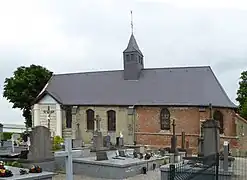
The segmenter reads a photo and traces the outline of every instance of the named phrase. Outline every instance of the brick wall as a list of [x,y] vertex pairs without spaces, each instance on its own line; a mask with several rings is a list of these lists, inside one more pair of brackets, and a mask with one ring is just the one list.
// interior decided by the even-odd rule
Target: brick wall
[[[137,115],[136,120],[136,138],[137,144],[147,144],[153,146],[163,147],[166,146],[170,146],[170,139],[172,134],[172,130],[160,130],[160,115],[161,107],[138,107],[136,111]],[[171,123],[173,118],[176,123],[176,134],[178,137],[178,146],[182,145],[181,144],[181,133],[183,130],[186,134],[186,141],[189,141],[189,145],[196,150],[198,145],[198,139],[200,132],[200,121],[204,120],[209,118],[210,114],[209,109],[205,109],[194,107],[169,107],[168,110],[170,111]],[[222,112],[224,119],[224,134],[221,135],[222,139],[229,139],[234,143],[234,139],[236,139],[236,135],[235,114],[234,110],[231,109],[221,108],[213,110],[218,110]]]

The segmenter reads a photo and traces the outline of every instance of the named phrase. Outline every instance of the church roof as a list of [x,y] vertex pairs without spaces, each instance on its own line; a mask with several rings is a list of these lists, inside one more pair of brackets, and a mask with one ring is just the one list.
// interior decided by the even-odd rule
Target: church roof
[[53,75],[43,93],[39,95],[36,102],[46,93],[50,94],[50,95],[62,104],[67,105],[122,105],[126,106],[139,105],[157,105],[180,106],[208,106],[210,102],[214,107],[225,107],[236,108],[236,105],[231,102],[212,70],[209,66],[203,66],[199,67],[184,67],[164,68],[142,69],[139,80],[124,80],[123,76],[124,70],[89,72],[81,73],[61,74]]
[[124,51],[124,53],[127,52],[133,52],[137,51],[138,52],[143,56],[143,55],[140,49],[139,48],[135,38],[133,34],[132,33],[127,47]]

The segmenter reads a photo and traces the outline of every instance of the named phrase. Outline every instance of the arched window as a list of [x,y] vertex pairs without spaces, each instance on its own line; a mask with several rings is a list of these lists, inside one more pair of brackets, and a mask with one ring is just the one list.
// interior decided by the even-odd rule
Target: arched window
[[170,130],[170,113],[168,109],[167,108],[163,108],[160,113],[160,122],[161,130]]
[[94,130],[94,111],[92,109],[88,109],[86,112],[87,118],[87,130]]
[[108,126],[108,131],[116,131],[116,112],[112,110],[108,110],[110,111],[107,111]]
[[214,120],[220,121],[219,122],[220,128],[219,132],[220,130],[220,134],[223,134],[224,133],[224,129],[223,114],[219,111],[215,111],[213,115]]

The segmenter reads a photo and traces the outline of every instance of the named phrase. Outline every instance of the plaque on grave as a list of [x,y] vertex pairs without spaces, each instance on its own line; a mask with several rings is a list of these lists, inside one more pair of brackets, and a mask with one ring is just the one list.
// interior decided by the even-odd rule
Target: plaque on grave
[[108,160],[108,157],[106,152],[104,151],[100,151],[96,152],[96,161],[99,161]]
[[125,152],[124,150],[119,150],[118,153],[119,151],[119,156],[122,157],[126,157]]

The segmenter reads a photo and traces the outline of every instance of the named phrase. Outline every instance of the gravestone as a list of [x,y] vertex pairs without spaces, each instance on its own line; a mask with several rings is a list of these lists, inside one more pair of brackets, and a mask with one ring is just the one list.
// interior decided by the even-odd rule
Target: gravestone
[[28,156],[28,159],[31,160],[40,160],[51,159],[54,157],[51,151],[52,149],[51,139],[51,135],[49,129],[43,126],[38,126],[34,127],[30,135],[30,140],[31,144],[30,149]]
[[220,128],[219,125],[218,121],[210,119],[211,120],[206,120],[203,124],[204,131],[203,148],[203,152],[204,156],[208,156],[216,153],[219,152],[220,143],[219,128]]
[[34,163],[39,166],[43,168],[42,169],[46,170],[51,171],[54,169],[54,156],[52,152],[51,134],[48,128],[43,126],[37,126],[33,128],[31,133],[30,134],[30,143],[31,143],[27,157],[27,159],[26,160],[22,160],[22,163],[23,165],[28,167]]
[[109,150],[111,146],[111,138],[109,134],[108,135],[104,137],[104,141],[103,142],[105,148],[106,146]]
[[186,132],[182,131],[181,138],[181,148],[184,149],[185,149],[185,133]]
[[93,137],[93,150],[98,151],[102,149],[103,145],[103,138],[102,133],[100,129],[100,125],[101,117],[100,119],[99,115],[96,115],[95,123],[96,121],[96,126]]
[[176,123],[175,125],[175,121],[174,119],[172,124],[173,128],[173,134],[171,140],[171,153],[175,153],[173,154],[176,155],[178,154],[177,145],[177,138],[175,134],[175,129]]
[[76,138],[72,140],[72,147],[75,148],[81,148],[83,145],[83,141],[81,137],[80,125],[78,122],[77,125]]

